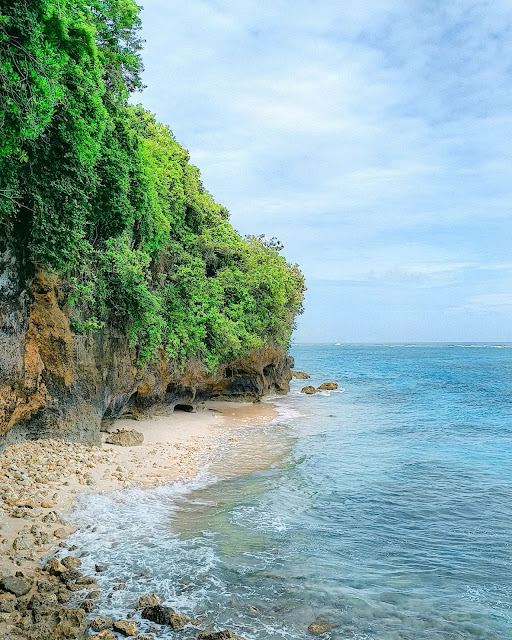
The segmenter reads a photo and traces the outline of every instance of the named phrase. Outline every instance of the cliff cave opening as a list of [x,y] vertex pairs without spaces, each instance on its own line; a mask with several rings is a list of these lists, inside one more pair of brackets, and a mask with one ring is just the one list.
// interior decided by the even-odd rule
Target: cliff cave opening
[[191,405],[182,404],[178,404],[174,406],[174,411],[181,411],[188,412],[192,412],[194,411],[194,407]]

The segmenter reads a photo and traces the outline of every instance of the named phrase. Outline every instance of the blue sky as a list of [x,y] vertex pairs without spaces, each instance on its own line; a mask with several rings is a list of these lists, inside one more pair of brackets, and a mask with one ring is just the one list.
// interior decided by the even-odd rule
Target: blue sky
[[178,140],[190,151],[192,162],[200,167],[206,188],[230,210],[232,222],[240,232],[276,236],[284,243],[286,258],[301,265],[308,282],[305,314],[299,318],[296,342],[479,341],[512,341],[512,8],[509,0],[476,1],[466,0],[360,0],[356,2],[325,0],[144,0],[145,92],[136,98],[172,128]]

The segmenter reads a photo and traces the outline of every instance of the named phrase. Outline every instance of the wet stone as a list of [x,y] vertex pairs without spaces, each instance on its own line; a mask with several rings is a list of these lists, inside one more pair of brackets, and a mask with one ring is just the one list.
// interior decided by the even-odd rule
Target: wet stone
[[224,631],[212,632],[202,632],[197,635],[197,640],[228,640],[234,638],[233,633],[229,630],[222,630]]
[[46,569],[48,570],[51,575],[60,576],[68,571],[66,567],[56,559],[54,558],[50,559],[46,565]]
[[160,605],[156,605],[154,606],[149,606],[144,608],[141,614],[142,618],[161,625],[166,625],[171,626],[171,617],[177,613],[171,607]]
[[338,384],[333,382],[326,382],[321,384],[318,388],[318,390],[334,390],[338,389]]
[[308,394],[306,395],[311,395],[315,394],[317,390],[313,386],[309,385],[307,386],[306,386],[301,389],[301,393]]
[[159,605],[160,599],[158,595],[154,594],[148,594],[140,597],[137,604],[137,608],[141,608],[142,609],[148,607],[153,607]]
[[113,626],[113,618],[99,617],[91,621],[90,627],[93,631],[98,632],[109,629]]
[[125,636],[130,637],[135,637],[138,633],[137,625],[133,622],[128,620],[119,620],[113,623],[113,630]]
[[62,590],[57,593],[57,598],[59,602],[59,603],[64,604],[68,602],[71,598],[73,594],[66,590]]
[[105,630],[94,636],[95,640],[116,640],[116,638],[114,634],[111,630]]
[[80,559],[75,557],[69,556],[67,556],[61,560],[62,565],[64,565],[68,570],[73,569],[79,569],[82,563]]
[[322,635],[328,633],[338,625],[324,621],[313,621],[308,627],[308,631],[315,635]]
[[89,613],[93,612],[96,606],[93,600],[89,599],[85,599],[81,604],[81,608],[87,613]]

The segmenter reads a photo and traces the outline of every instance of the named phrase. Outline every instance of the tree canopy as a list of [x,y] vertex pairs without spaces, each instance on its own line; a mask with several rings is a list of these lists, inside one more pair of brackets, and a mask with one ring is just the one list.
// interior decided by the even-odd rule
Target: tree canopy
[[129,94],[142,87],[142,70],[139,8],[133,0],[0,0],[0,235],[12,246],[23,264],[59,272],[67,282],[75,331],[98,331],[107,325],[128,333],[142,363],[159,356],[164,351],[181,366],[191,357],[200,357],[211,369],[271,340],[287,344],[295,316],[301,309],[305,282],[297,266],[288,264],[279,252],[282,247],[277,241],[254,237],[242,238],[231,226],[228,213],[203,187],[198,169],[190,164],[188,152],[177,143],[170,129],[142,107],[128,104]]

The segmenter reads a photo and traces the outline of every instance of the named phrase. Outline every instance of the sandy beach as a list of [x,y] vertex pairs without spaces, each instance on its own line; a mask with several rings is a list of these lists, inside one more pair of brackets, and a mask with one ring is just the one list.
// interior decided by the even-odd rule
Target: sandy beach
[[[28,441],[8,447],[0,456],[0,576],[13,575],[21,571],[29,579],[39,574],[41,560],[52,553],[57,546],[66,546],[65,538],[73,531],[64,521],[63,516],[71,508],[78,492],[107,492],[129,487],[148,488],[190,478],[212,458],[221,442],[236,441],[235,434],[238,427],[271,421],[276,415],[275,407],[266,403],[250,403],[207,402],[195,413],[177,411],[170,413],[164,406],[136,419],[119,419],[109,426],[109,431],[135,430],[145,436],[142,445],[123,447],[105,443],[109,433],[102,433],[103,445],[95,447],[55,440]],[[12,612],[2,612],[0,616],[0,634],[11,625]]]

